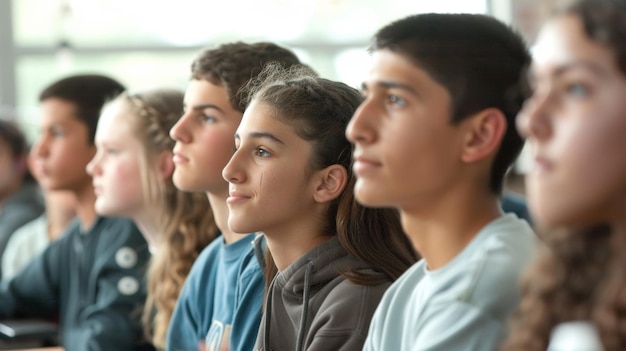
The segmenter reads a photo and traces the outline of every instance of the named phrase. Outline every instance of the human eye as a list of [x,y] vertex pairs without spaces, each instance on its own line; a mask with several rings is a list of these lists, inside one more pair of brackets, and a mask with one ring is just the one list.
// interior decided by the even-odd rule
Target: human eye
[[115,148],[107,147],[105,149],[104,147],[104,152],[106,155],[110,155],[113,156],[119,154],[119,150]]
[[574,83],[570,83],[566,85],[565,90],[567,94],[567,95],[572,96],[578,98],[583,98],[589,96],[590,92],[590,90],[588,86],[584,84],[576,82]]
[[213,115],[209,114],[204,114],[204,113],[200,115],[200,119],[201,119],[203,123],[213,123],[217,120],[216,119]]
[[401,107],[405,106],[406,104],[406,100],[398,95],[390,94],[387,99],[389,104],[394,106]]
[[262,158],[266,158],[271,156],[271,155],[268,151],[261,147],[258,147],[255,151],[255,155]]
[[52,128],[50,132],[51,136],[55,138],[60,138],[64,136],[65,136],[65,132],[60,128]]

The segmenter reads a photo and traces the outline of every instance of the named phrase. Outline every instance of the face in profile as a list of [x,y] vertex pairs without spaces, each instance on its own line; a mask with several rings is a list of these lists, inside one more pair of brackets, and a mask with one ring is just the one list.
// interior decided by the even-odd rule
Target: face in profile
[[97,199],[95,205],[97,213],[101,215],[134,217],[143,209],[143,198],[140,168],[142,151],[142,145],[134,134],[130,121],[132,111],[121,101],[117,101],[106,107],[99,121],[96,133],[95,141],[97,148],[97,152],[95,156],[87,166],[87,171],[93,176],[93,184]]
[[223,171],[223,176],[229,183],[230,195],[227,200],[229,211],[229,226],[234,232],[243,233],[258,231],[275,231],[279,230],[294,233],[287,228],[301,222],[303,218],[310,218],[315,202],[312,195],[315,189],[314,180],[316,172],[312,172],[309,162],[313,145],[298,136],[293,128],[273,116],[273,110],[262,103],[253,102],[246,110],[242,121],[235,135],[236,151]]
[[184,96],[185,113],[172,129],[170,135],[176,142],[174,150],[174,157],[175,169],[173,177],[175,186],[183,191],[204,192],[226,196],[228,192],[228,185],[222,177],[221,173],[231,156],[234,145],[233,136],[242,117],[242,113],[232,108],[226,88],[204,80],[191,80]]
[[626,136],[626,76],[618,68],[615,56],[611,49],[588,38],[584,32],[582,23],[576,16],[566,15],[551,21],[544,27],[539,36],[530,73],[530,82],[534,92],[517,118],[517,126],[521,133],[527,137],[532,147],[534,165],[527,177],[527,193],[532,214],[539,224],[550,227],[557,226],[575,226],[613,220],[621,216],[626,198]]
[[355,144],[353,169],[357,177],[355,196],[360,203],[372,206],[391,206],[407,210],[427,205],[448,189],[456,176],[455,167],[458,163],[460,146],[458,128],[451,123],[451,99],[446,89],[404,56],[386,49],[375,52],[369,74],[362,87],[365,100],[357,110],[347,128],[346,137]]
[[38,174],[38,180],[45,190],[68,190],[74,192],[80,192],[91,187],[91,179],[85,170],[85,166],[94,156],[97,147],[90,142],[88,126],[76,116],[76,108],[74,103],[58,98],[51,98],[43,101],[41,105],[40,134],[32,149],[32,163],[34,173]]
[[12,189],[16,183],[20,182],[20,180],[24,175],[24,163],[23,159],[20,166],[20,160],[14,156],[10,146],[6,141],[0,138],[0,201],[6,197],[10,196],[11,193],[18,189]]

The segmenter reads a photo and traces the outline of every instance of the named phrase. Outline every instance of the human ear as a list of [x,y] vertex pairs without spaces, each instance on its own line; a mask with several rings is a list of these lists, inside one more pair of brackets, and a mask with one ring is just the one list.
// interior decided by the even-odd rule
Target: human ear
[[476,162],[487,158],[496,154],[506,131],[507,123],[505,116],[499,109],[493,108],[488,108],[467,119],[467,130],[462,148],[461,158],[463,162],[470,163]]
[[158,155],[157,162],[157,169],[159,176],[159,178],[164,180],[172,177],[175,167],[173,160],[173,152],[168,150],[162,152]]
[[316,180],[316,187],[313,195],[315,202],[322,203],[329,202],[340,196],[346,186],[348,178],[348,173],[345,167],[338,164],[333,164],[317,172],[315,182]]

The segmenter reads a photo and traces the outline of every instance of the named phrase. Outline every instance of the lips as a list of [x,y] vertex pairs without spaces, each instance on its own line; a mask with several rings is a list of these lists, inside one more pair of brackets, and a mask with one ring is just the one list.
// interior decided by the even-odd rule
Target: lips
[[95,185],[94,183],[93,187],[95,195],[100,195],[102,192],[102,187],[98,185]]
[[186,163],[190,162],[189,161],[189,159],[182,154],[178,152],[174,152],[173,157],[173,162],[177,164]]
[[372,170],[381,166],[381,163],[371,158],[364,156],[355,155],[353,164],[353,168],[354,172],[358,175],[362,175]]
[[251,198],[251,196],[245,194],[240,192],[235,191],[231,191],[229,192],[229,196],[227,199],[227,203],[230,204],[235,204],[243,202]]
[[534,167],[533,171],[540,173],[545,173],[550,172],[554,168],[554,164],[547,158],[540,155],[536,155],[534,159]]

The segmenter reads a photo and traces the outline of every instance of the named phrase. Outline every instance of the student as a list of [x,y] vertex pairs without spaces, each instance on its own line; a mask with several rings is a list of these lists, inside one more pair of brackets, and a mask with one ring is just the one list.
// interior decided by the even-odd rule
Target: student
[[208,350],[250,351],[253,347],[260,321],[264,287],[263,275],[251,243],[256,234],[238,234],[229,230],[227,205],[228,185],[220,173],[230,158],[234,146],[233,137],[246,106],[246,95],[237,93],[245,83],[259,73],[266,62],[274,61],[287,67],[300,63],[298,59],[291,51],[271,43],[257,43],[251,44],[236,42],[203,51],[191,65],[192,77],[185,95],[185,113],[171,131],[171,137],[177,141],[174,150],[175,173],[173,177],[175,186],[183,191],[204,192],[208,197],[216,223],[222,235],[205,249],[194,264],[177,303],[168,332],[167,350],[198,350],[199,344],[206,344]]
[[355,143],[354,170],[357,176],[355,194],[358,201],[369,206],[390,206],[400,210],[403,227],[414,247],[423,258],[390,287],[383,298],[372,321],[364,350],[494,350],[503,338],[508,317],[519,299],[517,280],[529,259],[534,235],[527,222],[511,214],[503,215],[499,205],[504,175],[521,150],[523,141],[515,130],[514,119],[521,105],[517,82],[530,59],[522,39],[505,25],[488,16],[468,14],[422,14],[407,17],[386,26],[376,33],[371,50],[373,60],[369,74],[362,87],[366,99],[356,112],[347,129],[347,137]]
[[279,272],[269,285],[264,314],[255,350],[362,350],[372,314],[387,287],[417,260],[401,227],[397,211],[389,209],[367,209],[355,203],[352,186],[354,182],[351,169],[351,145],[345,137],[345,127],[362,99],[358,91],[343,84],[307,75],[308,70],[287,72],[271,65],[262,72],[263,78],[251,90],[251,100],[235,135],[236,151],[222,173],[230,185],[228,202],[230,230],[240,233],[264,232],[271,261]]
[[123,94],[108,105],[99,121],[95,139],[98,151],[87,167],[87,171],[92,175],[97,197],[95,205],[97,212],[102,215],[130,217],[135,223],[151,246],[152,260],[148,276],[148,296],[143,318],[144,328],[157,349],[165,349],[166,334],[172,313],[184,281],[200,251],[218,235],[207,198],[204,194],[185,193],[175,188],[172,179],[174,168],[172,157],[174,142],[169,136],[169,131],[183,113],[183,94],[177,90],[159,89],[130,95]]
[[63,237],[51,244],[15,277],[0,284],[0,318],[26,317],[59,318],[62,334],[62,342],[66,351],[105,350],[142,350],[140,320],[134,317],[145,301],[145,287],[142,280],[150,256],[146,242],[134,224],[126,219],[97,216],[94,208],[95,196],[91,177],[85,172],[85,167],[95,154],[94,137],[97,122],[104,102],[123,91],[123,86],[113,79],[98,75],[78,75],[62,79],[47,87],[40,95],[42,114],[40,125],[42,133],[33,150],[35,157],[34,166],[41,175],[41,185],[47,190],[64,190],[72,192],[76,198],[77,221],[72,223]]
[[50,243],[58,239],[65,231],[76,215],[75,208],[76,199],[73,193],[66,191],[45,191],[44,189],[43,193],[45,204],[45,212],[40,216],[24,225],[14,232],[7,244],[2,260],[3,279],[9,279],[13,277],[35,257],[41,253]]
[[523,281],[523,299],[513,319],[505,350],[593,351],[626,349],[625,309],[626,261],[624,254],[626,247],[626,123],[626,0],[582,0],[564,8],[545,24],[538,37],[529,76],[532,94],[517,118],[518,130],[529,139],[534,155],[534,167],[526,176],[526,186],[531,212],[538,226],[544,230],[542,247]]
[[[15,123],[0,119],[0,263],[2,261],[7,243],[18,228],[38,217],[44,210],[44,203],[38,187],[27,168],[28,146],[24,135]],[[0,278],[4,273],[4,268],[0,265]]]

